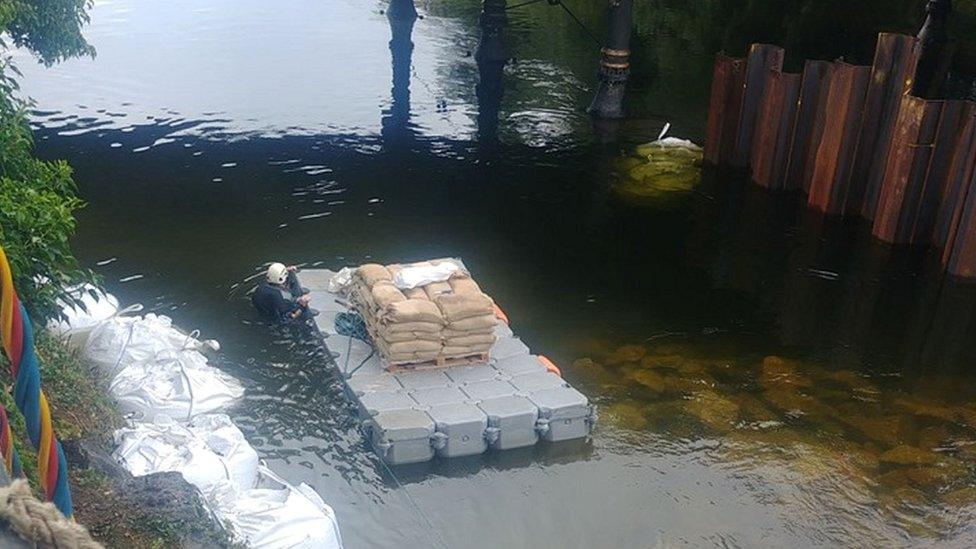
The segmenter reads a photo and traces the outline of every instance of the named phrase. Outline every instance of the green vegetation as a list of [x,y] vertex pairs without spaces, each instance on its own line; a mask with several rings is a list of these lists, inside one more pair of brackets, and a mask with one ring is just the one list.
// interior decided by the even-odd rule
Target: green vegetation
[[84,38],[81,28],[89,21],[87,11],[92,6],[92,0],[0,0],[0,26],[12,39],[15,45],[28,48],[37,56],[40,61],[48,65],[72,57],[85,55],[94,56],[95,50]]
[[[57,312],[56,301],[59,296],[69,299],[62,289],[68,285],[95,279],[93,272],[80,267],[71,252],[69,241],[75,229],[74,212],[84,205],[76,196],[70,168],[64,161],[46,162],[32,156],[33,140],[26,116],[27,102],[16,96],[17,84],[11,73],[18,73],[7,59],[0,59],[0,241],[12,266],[19,295],[34,318],[47,318]],[[69,0],[25,3],[0,0],[0,31],[9,34],[15,43],[31,48],[42,62],[49,63],[77,53],[89,53],[90,47],[81,37],[80,25],[85,19],[84,4]],[[52,281],[48,284],[36,284],[37,277]],[[60,36],[59,40],[48,40],[49,35]]]

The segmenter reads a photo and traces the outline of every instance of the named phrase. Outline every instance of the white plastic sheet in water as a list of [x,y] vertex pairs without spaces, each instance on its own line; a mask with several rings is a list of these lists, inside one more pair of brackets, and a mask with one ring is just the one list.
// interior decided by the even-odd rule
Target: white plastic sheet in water
[[265,549],[342,549],[342,543],[338,525],[333,511],[312,488],[303,483],[297,489],[263,466],[259,467],[258,480],[254,488],[242,491],[235,489],[230,482],[219,482],[207,495],[207,500],[214,514],[235,539],[249,547]]
[[161,415],[178,420],[188,420],[196,415],[210,413],[229,405],[243,394],[243,389],[235,379],[208,365],[207,360],[201,353],[191,350],[163,350],[150,359],[127,365],[119,371],[109,384],[110,392],[118,402],[122,411],[133,414],[134,418],[150,421]]
[[138,476],[161,472],[174,471],[181,473],[185,480],[205,493],[223,481],[238,490],[248,490],[256,484],[258,472],[258,456],[240,431],[225,414],[197,416],[187,427],[167,418],[160,418],[152,423],[133,423],[115,432],[114,436],[117,447],[112,456],[133,475]]
[[69,295],[76,300],[80,301],[80,305],[76,302],[69,302],[59,298],[56,303],[61,308],[62,318],[53,318],[48,321],[47,328],[52,332],[67,339],[70,346],[78,348],[84,345],[92,330],[100,323],[109,319],[119,311],[119,303],[116,297],[88,283],[67,289]]

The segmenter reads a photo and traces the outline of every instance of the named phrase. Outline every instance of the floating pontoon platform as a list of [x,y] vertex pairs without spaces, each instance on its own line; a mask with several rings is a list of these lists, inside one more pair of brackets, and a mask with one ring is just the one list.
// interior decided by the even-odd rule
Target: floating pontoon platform
[[300,277],[302,285],[310,290],[313,307],[321,312],[314,320],[329,350],[339,355],[335,360],[343,374],[347,394],[357,403],[362,426],[377,454],[389,464],[420,463],[437,457],[457,457],[481,454],[489,449],[501,450],[532,446],[540,440],[556,442],[588,437],[595,419],[595,410],[586,397],[544,366],[506,324],[499,322],[495,330],[498,339],[484,363],[435,369],[391,372],[385,370],[377,353],[365,341],[336,333],[336,314],[348,311],[336,295],[328,291],[333,271],[304,269]]

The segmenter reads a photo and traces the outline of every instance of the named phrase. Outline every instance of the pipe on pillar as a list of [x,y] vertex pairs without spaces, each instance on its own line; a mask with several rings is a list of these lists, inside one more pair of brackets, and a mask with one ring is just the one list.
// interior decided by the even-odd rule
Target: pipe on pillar
[[919,58],[912,87],[912,94],[927,99],[940,99],[948,76],[951,59],[951,45],[948,33],[948,17],[952,10],[951,0],[929,0],[926,6],[926,19],[917,36],[918,40]]
[[599,82],[597,92],[588,110],[593,117],[614,119],[624,117],[623,102],[626,86],[630,71],[630,43],[633,14],[633,0],[609,0],[608,19],[608,29],[605,44],[601,51],[600,67],[597,76]]

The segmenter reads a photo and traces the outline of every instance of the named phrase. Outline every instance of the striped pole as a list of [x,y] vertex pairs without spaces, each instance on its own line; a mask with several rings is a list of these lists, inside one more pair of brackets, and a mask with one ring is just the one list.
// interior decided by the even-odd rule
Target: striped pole
[[35,348],[33,330],[29,317],[14,288],[11,269],[5,253],[0,246],[0,337],[5,354],[9,360],[14,381],[14,397],[16,405],[24,417],[28,438],[37,452],[37,467],[41,485],[47,500],[52,501],[63,515],[70,518],[73,514],[70,490],[67,480],[67,464],[62,447],[55,435],[47,399],[41,388],[39,363]]

